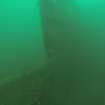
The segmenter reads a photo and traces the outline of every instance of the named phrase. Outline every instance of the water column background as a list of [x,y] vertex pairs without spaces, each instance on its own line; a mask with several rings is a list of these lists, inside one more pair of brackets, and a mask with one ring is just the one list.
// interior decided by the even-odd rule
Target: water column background
[[0,79],[10,78],[22,73],[27,72],[31,70],[31,68],[39,68],[45,61],[46,56],[45,55],[43,40],[42,31],[42,27],[40,21],[40,8],[39,1],[35,0],[4,0],[0,1],[0,42]]

